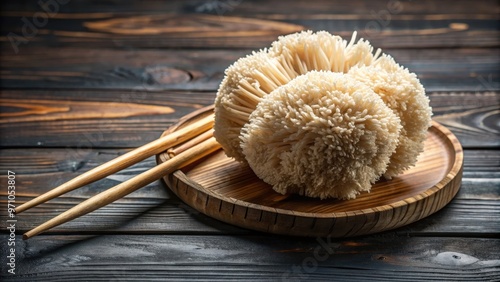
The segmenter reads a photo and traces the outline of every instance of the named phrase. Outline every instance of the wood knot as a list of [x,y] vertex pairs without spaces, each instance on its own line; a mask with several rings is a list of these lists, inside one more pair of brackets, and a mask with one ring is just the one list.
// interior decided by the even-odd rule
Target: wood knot
[[480,260],[479,259],[469,255],[461,253],[455,252],[443,252],[438,254],[432,259],[434,263],[436,263],[442,265],[461,266],[470,265],[478,262]]
[[189,72],[182,70],[161,66],[157,66],[153,67],[147,67],[145,70],[145,74],[151,84],[176,84],[185,83],[190,81],[192,77]]
[[450,23],[449,26],[452,30],[459,31],[463,31],[469,29],[469,25],[465,23]]

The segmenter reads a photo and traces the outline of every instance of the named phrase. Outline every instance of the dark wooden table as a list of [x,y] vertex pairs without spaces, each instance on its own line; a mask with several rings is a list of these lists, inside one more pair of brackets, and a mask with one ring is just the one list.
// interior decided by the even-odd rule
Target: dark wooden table
[[[415,281],[419,280],[476,281],[500,281],[500,106],[499,1],[493,1],[267,1],[220,0],[192,1],[120,1],[35,0],[31,1],[1,1],[1,111],[0,242],[1,281],[220,280],[290,280]],[[465,150],[464,176],[460,192],[447,207],[423,220],[399,229],[373,235],[346,239],[285,237],[260,233],[222,223],[201,214],[180,201],[160,180],[112,204],[27,241],[21,240],[21,234],[89,197],[154,166],[155,158],[150,158],[125,170],[18,215],[8,219],[8,171],[15,172],[15,206],[20,204],[88,170],[129,150],[158,138],[162,132],[184,115],[212,103],[225,68],[238,58],[270,44],[278,36],[304,29],[325,30],[348,38],[354,30],[418,75],[426,89],[434,111],[434,119],[451,129],[460,140]],[[9,273],[11,249],[15,242],[15,274]],[[12,224],[15,228],[15,238],[9,241]]]

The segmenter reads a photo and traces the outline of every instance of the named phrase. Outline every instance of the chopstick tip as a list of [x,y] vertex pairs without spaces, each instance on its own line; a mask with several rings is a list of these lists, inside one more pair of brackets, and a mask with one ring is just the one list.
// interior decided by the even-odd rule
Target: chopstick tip
[[19,206],[14,208],[14,212],[15,214],[19,214],[30,208],[31,208],[30,204],[28,204],[29,202],[22,204]]
[[38,227],[36,228],[26,232],[22,235],[22,239],[25,240],[27,240],[37,235],[42,232],[44,231],[39,231],[40,228]]

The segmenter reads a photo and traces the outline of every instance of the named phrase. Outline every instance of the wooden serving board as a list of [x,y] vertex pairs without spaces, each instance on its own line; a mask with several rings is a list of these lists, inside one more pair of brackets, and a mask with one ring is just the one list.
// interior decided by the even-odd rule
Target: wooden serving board
[[[284,235],[347,237],[375,233],[400,227],[409,224],[432,214],[445,206],[456,194],[460,188],[463,168],[463,151],[457,138],[446,128],[434,121],[429,131],[424,151],[420,156],[416,166],[390,181],[382,180],[374,184],[370,193],[364,193],[352,200],[338,200],[334,199],[322,200],[295,195],[281,195],[257,177],[250,168],[226,157],[224,152],[220,150],[183,169],[162,178],[172,191],[187,204],[206,215],[231,224],[250,229]],[[172,132],[200,118],[213,113],[213,107],[208,107],[188,115],[176,125],[167,130],[164,134]],[[168,159],[168,154],[162,153],[157,156],[157,161],[161,163]]]

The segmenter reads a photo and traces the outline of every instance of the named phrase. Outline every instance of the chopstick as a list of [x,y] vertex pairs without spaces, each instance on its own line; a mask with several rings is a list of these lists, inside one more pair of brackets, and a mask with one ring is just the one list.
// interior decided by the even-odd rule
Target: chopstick
[[221,147],[214,137],[212,137],[180,153],[174,157],[159,165],[139,175],[101,193],[83,202],[37,227],[27,232],[23,235],[23,239],[28,239],[42,232],[93,211],[115,201],[144,186],[178,169],[190,164],[199,159],[215,151]]
[[147,158],[151,156],[162,152],[170,148],[188,140],[212,128],[213,124],[213,115],[210,115],[181,129],[138,148],[112,160],[81,175],[19,206],[15,208],[16,215],[28,209],[50,200],[63,194],[96,181],[121,170]]

